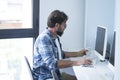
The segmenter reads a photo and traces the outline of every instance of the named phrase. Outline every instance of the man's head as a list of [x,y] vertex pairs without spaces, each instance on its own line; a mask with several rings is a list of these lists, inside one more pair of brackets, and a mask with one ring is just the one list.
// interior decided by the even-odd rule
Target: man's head
[[53,13],[52,11],[48,18],[47,24],[49,28],[55,28],[56,30],[57,35],[61,36],[62,35],[64,30],[66,27],[66,22],[68,19],[68,17],[65,13],[58,10],[54,10]]

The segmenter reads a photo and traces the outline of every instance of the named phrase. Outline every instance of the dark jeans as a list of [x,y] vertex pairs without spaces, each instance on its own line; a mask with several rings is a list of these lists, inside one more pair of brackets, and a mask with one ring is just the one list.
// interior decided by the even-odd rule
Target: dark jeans
[[78,79],[74,76],[63,72],[62,74],[61,72],[62,78],[62,80],[76,80]]

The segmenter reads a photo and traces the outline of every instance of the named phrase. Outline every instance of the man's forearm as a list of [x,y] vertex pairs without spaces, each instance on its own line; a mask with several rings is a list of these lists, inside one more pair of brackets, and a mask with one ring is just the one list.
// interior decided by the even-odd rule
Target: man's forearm
[[79,66],[83,64],[91,64],[93,62],[89,59],[82,58],[82,59],[76,61],[64,60],[58,60],[57,66],[59,67],[57,68],[65,68],[75,66]]
[[77,65],[77,61],[64,60],[58,60],[58,67],[61,68],[71,67],[72,66]]
[[81,56],[85,55],[88,50],[84,49],[80,50],[82,51],[74,52],[65,52],[65,56],[66,58],[73,57]]
[[81,56],[77,53],[79,52],[65,52],[65,57],[67,58],[72,57],[74,57]]

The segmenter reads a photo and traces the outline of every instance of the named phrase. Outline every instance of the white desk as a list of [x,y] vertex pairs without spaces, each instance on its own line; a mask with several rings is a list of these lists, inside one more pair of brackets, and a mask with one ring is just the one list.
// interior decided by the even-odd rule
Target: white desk
[[[77,78],[77,80],[113,80],[114,75],[112,71],[110,70],[112,69],[109,69],[107,60],[106,62],[102,62],[98,61],[95,65],[94,63],[94,67],[89,67],[77,66],[73,66],[73,70]],[[79,59],[79,57],[77,58],[70,58],[71,60],[75,60]]]

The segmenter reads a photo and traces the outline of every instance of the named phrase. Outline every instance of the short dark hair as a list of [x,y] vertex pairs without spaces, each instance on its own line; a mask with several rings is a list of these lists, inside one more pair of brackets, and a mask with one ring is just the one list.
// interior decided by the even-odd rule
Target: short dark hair
[[52,12],[51,13],[48,18],[47,22],[47,26],[53,28],[54,27],[56,23],[61,24],[63,24],[61,23],[68,20],[68,16],[63,12],[59,10],[55,10]]

